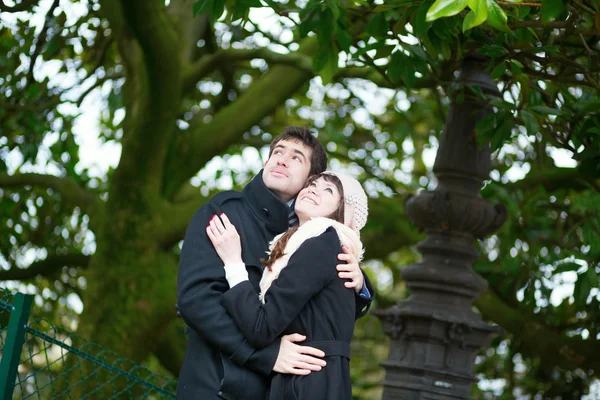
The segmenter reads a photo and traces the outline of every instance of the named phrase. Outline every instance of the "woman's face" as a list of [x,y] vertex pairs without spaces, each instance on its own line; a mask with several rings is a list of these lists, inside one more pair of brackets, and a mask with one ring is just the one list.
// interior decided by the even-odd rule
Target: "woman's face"
[[295,211],[299,219],[300,223],[307,221],[311,218],[318,217],[329,217],[337,210],[343,195],[338,190],[333,182],[329,182],[325,178],[321,177],[311,183],[308,187],[301,190],[297,197],[295,205]]

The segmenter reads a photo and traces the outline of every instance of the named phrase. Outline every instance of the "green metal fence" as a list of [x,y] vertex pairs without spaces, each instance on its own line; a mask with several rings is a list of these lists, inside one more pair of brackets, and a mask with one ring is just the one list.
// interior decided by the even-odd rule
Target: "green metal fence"
[[12,294],[5,290],[0,290],[0,400],[19,399],[162,399],[175,398],[176,381],[156,374],[148,369],[103,348],[61,328],[56,327],[44,319],[36,318],[29,314],[33,296],[20,293]]

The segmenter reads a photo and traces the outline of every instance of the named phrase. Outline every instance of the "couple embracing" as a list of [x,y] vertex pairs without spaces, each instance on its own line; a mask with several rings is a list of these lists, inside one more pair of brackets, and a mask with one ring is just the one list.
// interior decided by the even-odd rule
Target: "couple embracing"
[[181,400],[237,399],[242,400],[285,399],[352,399],[349,364],[351,339],[356,319],[366,314],[374,295],[374,290],[358,264],[363,252],[359,231],[365,225],[368,212],[367,197],[359,182],[344,174],[326,171],[327,157],[323,146],[307,128],[289,127],[271,143],[268,159],[263,169],[241,192],[229,191],[218,194],[198,210],[188,226],[181,254],[178,276],[177,299],[179,312],[189,328],[189,341],[178,384],[177,398]]

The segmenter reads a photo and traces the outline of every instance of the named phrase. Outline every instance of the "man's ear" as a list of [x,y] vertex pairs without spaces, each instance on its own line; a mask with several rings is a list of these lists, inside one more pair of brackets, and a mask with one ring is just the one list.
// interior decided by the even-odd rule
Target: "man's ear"
[[264,163],[263,167],[267,167],[266,166],[270,158],[268,158]]

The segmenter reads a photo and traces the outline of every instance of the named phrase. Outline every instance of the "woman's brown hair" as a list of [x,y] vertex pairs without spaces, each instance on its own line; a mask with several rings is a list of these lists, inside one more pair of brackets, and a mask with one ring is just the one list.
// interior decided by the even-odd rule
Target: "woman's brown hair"
[[[313,182],[322,177],[328,182],[333,183],[336,187],[341,198],[338,207],[334,213],[327,217],[343,224],[344,220],[344,193],[342,183],[337,176],[326,173],[322,173],[320,174],[314,175],[309,178],[304,188],[310,186]],[[277,242],[272,251],[268,260],[262,259],[260,260],[270,271],[274,262],[279,258],[284,255],[285,248],[290,237],[298,230],[298,226],[295,226],[287,231]]]

